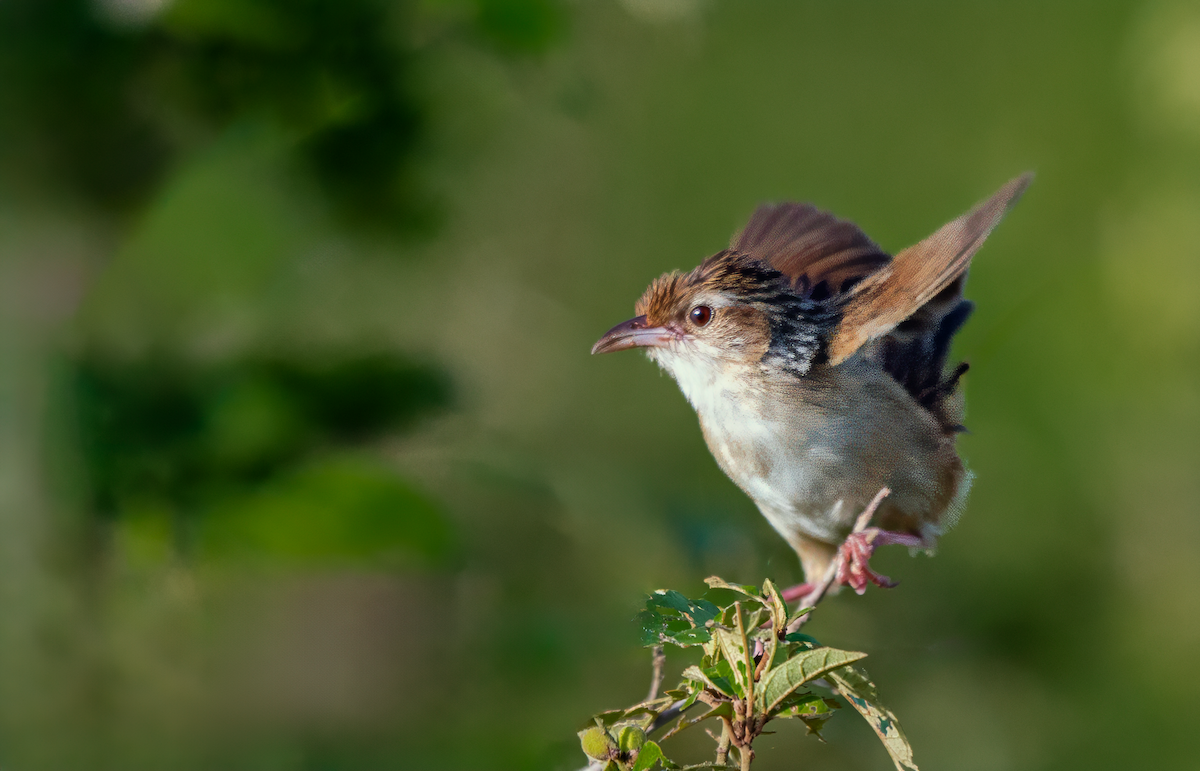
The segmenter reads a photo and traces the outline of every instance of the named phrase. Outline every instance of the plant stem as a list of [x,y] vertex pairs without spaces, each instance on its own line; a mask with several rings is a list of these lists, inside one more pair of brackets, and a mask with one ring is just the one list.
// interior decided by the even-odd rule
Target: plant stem
[[745,718],[747,722],[752,724],[753,720],[754,700],[754,681],[757,671],[753,662],[744,623],[741,602],[736,602],[735,609],[737,627],[741,640],[744,658],[746,677],[746,697]]
[[651,701],[657,698],[664,676],[665,654],[662,644],[652,647],[652,681],[647,699],[647,701]]
[[726,764],[732,735],[730,723],[728,718],[721,718],[722,722],[722,734],[718,742],[716,754],[716,761],[721,764]]

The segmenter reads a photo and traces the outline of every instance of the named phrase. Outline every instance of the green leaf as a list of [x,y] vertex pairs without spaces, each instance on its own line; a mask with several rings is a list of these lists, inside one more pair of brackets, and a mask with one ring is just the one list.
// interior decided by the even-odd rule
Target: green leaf
[[814,607],[808,607],[804,608],[800,608],[789,616],[785,626],[790,626],[795,621],[802,617],[807,615],[815,609]]
[[739,696],[745,694],[748,679],[753,676],[753,672],[746,673],[746,656],[742,636],[736,631],[718,628],[713,630],[714,638],[717,642],[725,661],[730,668],[729,673],[733,677],[738,688]]
[[750,585],[738,585],[729,583],[717,576],[712,576],[705,579],[705,583],[710,587],[714,589],[726,589],[742,595],[749,598],[757,600],[761,600],[757,587]]
[[664,630],[664,619],[662,615],[653,609],[647,608],[636,615],[634,619],[640,630],[640,638],[643,646],[652,646],[661,644],[661,640]]
[[653,768],[656,763],[661,763],[664,769],[676,769],[680,767],[669,760],[662,751],[660,746],[655,741],[647,741],[641,748],[630,771],[648,771]]
[[744,592],[720,588],[711,588],[703,594],[703,598],[721,609],[727,608],[739,600],[744,600],[748,597]]
[[693,688],[682,700],[679,706],[679,712],[685,712],[693,706],[697,700],[701,692],[701,688]]
[[709,674],[702,670],[697,665],[693,665],[686,668],[681,674],[686,680],[698,682],[715,690],[717,690]]
[[739,696],[744,695],[742,691],[736,684],[737,679],[732,667],[728,661],[724,659],[719,659],[717,664],[710,668],[705,670],[705,674],[709,676],[713,682],[726,694]]
[[876,688],[864,670],[850,665],[827,672],[827,679],[834,683],[837,689],[866,720],[878,736],[891,757],[898,771],[918,771],[913,759],[913,752],[894,714],[879,702]]
[[796,691],[784,698],[777,708],[778,712],[781,714],[786,711],[790,713],[788,716],[798,716],[796,709],[800,707],[807,707],[810,705],[820,703],[824,711],[828,711],[828,707],[824,707],[821,696],[810,691]]
[[683,647],[693,647],[710,641],[711,636],[707,629],[700,627],[692,627],[687,620],[677,618],[673,619],[662,616],[651,611],[641,611],[635,619],[640,628],[640,642],[648,648],[668,642]]
[[779,666],[769,671],[764,677],[760,692],[764,711],[769,715],[779,709],[791,694],[806,683],[832,670],[865,658],[866,653],[845,651],[826,647],[801,651]]
[[794,702],[790,697],[788,705],[773,716],[775,718],[788,718],[801,720],[806,728],[806,735],[815,735],[818,740],[824,743],[824,739],[820,732],[828,721],[833,715],[833,710],[842,708],[836,700],[823,698],[815,694],[806,693],[799,700]]
[[690,600],[675,590],[659,590],[647,598],[645,608],[634,618],[641,630],[642,645],[650,646],[670,642],[683,647],[689,647],[709,642],[711,637],[706,627],[721,610],[705,600]]
[[786,635],[783,639],[787,642],[794,643],[807,643],[816,647],[821,647],[821,643],[812,636],[798,632],[794,632]]
[[766,601],[766,607],[770,613],[772,624],[776,637],[783,633],[788,621],[788,614],[786,605],[773,583],[767,578],[763,585],[762,593]]
[[658,590],[649,597],[646,604],[647,608],[661,608],[665,610],[671,610],[689,619],[695,626],[703,626],[706,622],[715,618],[720,609],[711,603],[704,600],[690,600],[680,593],[674,590]]
[[788,698],[780,709],[773,717],[782,718],[798,718],[807,720],[817,718],[825,718],[832,715],[833,711],[841,708],[840,704],[836,699],[824,698],[817,694],[810,692],[802,693]]
[[737,695],[735,688],[726,677],[715,675],[716,668],[712,668],[706,672],[694,665],[685,669],[682,674],[685,679],[697,682],[714,690],[729,696]]
[[711,641],[711,634],[708,629],[700,627],[695,627],[668,635],[669,640],[675,643],[681,647],[690,647]]
[[670,706],[676,700],[665,696],[632,707],[625,711],[619,720],[623,723],[635,724],[647,730],[661,712]]
[[595,725],[611,726],[624,717],[626,709],[616,709],[614,710],[608,710],[598,713],[592,717],[587,726]]
[[814,717],[801,716],[807,730],[806,735],[813,735],[824,744],[826,742],[821,733],[825,725],[831,718],[832,713]]
[[681,716],[677,723],[661,737],[660,741],[675,735],[685,729],[711,718],[720,717],[733,718],[732,702],[725,701],[720,703],[715,707],[705,712],[694,718],[690,719],[685,715]]
[[681,614],[688,612],[691,607],[690,601],[683,595],[679,592],[674,590],[659,590],[650,596],[647,602],[648,607],[652,606],[671,609],[675,610]]

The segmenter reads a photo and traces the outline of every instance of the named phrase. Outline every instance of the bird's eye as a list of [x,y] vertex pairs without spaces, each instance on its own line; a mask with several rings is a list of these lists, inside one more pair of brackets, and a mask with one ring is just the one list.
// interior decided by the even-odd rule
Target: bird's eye
[[712,309],[707,306],[701,305],[693,308],[690,312],[690,319],[697,327],[702,327],[708,324],[712,317]]

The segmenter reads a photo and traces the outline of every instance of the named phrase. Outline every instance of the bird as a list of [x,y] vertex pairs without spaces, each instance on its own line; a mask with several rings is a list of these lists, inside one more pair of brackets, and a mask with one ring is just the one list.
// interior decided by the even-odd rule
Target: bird
[[[975,307],[962,293],[973,255],[1033,180],[1028,172],[1006,183],[998,192],[916,244],[890,256],[855,225],[807,203],[787,202],[761,205],[729,245],[688,272],[669,272],[654,280],[635,304],[635,317],[611,328],[593,345],[592,354],[639,348],[673,377],[698,416],[704,440],[720,468],[753,502],[798,555],[806,581],[785,592],[786,600],[805,599],[827,575],[863,594],[867,585],[894,586],[896,582],[870,568],[868,561],[876,547],[891,543],[930,551],[961,513],[972,478],[955,445],[964,428],[960,382],[969,364],[946,365],[952,341]],[[876,526],[856,531],[854,522],[884,488],[889,491],[872,515]]]

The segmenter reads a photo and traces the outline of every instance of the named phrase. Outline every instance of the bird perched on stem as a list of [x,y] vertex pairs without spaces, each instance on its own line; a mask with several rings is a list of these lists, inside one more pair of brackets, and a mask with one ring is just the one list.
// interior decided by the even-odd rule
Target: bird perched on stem
[[[594,354],[639,347],[673,376],[698,415],[706,443],[723,471],[747,494],[798,554],[808,583],[789,590],[788,599],[802,598],[838,559],[837,578],[862,593],[868,581],[887,587],[894,584],[866,564],[875,547],[893,542],[928,549],[959,514],[970,478],[955,448],[962,412],[958,384],[968,364],[945,367],[951,340],[973,310],[961,292],[972,257],[1033,178],[1029,173],[1007,183],[995,195],[914,246],[890,257],[853,224],[803,203],[762,205],[728,248],[708,258],[690,273],[667,273],[653,282],[635,306],[636,317],[609,330],[592,348]],[[875,514],[877,527],[852,533],[856,518],[884,486],[892,491]]]

